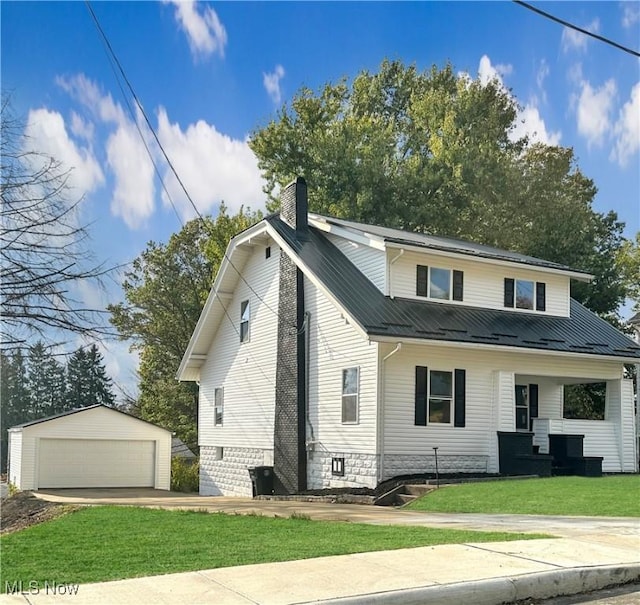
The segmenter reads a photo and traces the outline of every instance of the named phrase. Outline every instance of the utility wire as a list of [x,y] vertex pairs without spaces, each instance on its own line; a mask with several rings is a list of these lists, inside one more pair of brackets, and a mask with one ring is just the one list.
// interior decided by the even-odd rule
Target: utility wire
[[514,3],[523,7],[564,26],[601,41],[636,57],[640,57],[640,52],[622,45],[608,38],[582,28],[533,6],[521,0],[513,0]]
[[[172,172],[190,204],[203,224],[208,225],[197,207],[160,141],[158,136],[149,119],[125,72],[125,71],[98,20],[89,0],[84,0],[97,29],[109,54],[112,58],[127,86],[156,143],[169,167]],[[255,290],[244,277],[228,256],[225,249],[224,257],[255,296],[278,318],[280,314],[270,306]],[[218,297],[220,304],[224,306],[221,299]]]

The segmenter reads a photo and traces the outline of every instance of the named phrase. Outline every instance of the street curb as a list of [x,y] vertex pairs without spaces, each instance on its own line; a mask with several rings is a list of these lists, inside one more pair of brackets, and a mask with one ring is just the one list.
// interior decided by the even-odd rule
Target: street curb
[[640,564],[624,564],[618,565],[579,567],[532,573],[518,576],[422,587],[318,601],[313,602],[317,604],[340,605],[457,605],[464,603],[476,605],[501,605],[528,599],[544,599],[560,596],[573,595],[640,580]]

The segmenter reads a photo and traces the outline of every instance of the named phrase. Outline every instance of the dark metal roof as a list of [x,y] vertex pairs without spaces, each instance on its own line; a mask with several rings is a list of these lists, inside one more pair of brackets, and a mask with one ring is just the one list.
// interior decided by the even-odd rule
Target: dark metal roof
[[35,425],[78,413],[101,407],[116,412],[120,413],[126,416],[146,423],[158,428],[162,428],[164,430],[168,430],[160,426],[117,409],[103,404],[94,404],[85,407],[75,408],[71,410],[50,416],[30,421],[12,426],[10,429],[23,428]]
[[572,352],[640,359],[640,346],[576,301],[571,301],[569,318],[510,311],[471,307],[426,301],[386,297],[354,264],[318,230],[310,226],[306,237],[302,237],[275,215],[266,219],[284,239],[291,249],[335,298],[364,328],[370,336],[383,336],[401,340],[407,338],[467,343],[479,343],[542,350]]
[[581,270],[577,270],[561,264],[473,242],[383,227],[317,215],[319,219],[326,221],[327,223],[380,237],[388,242],[421,247],[460,254],[518,263],[533,266],[580,273],[588,277],[589,273]]

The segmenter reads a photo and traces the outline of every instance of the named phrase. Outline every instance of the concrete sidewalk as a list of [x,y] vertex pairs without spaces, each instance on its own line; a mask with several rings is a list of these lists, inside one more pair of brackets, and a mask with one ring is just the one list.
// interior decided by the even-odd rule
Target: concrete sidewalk
[[409,604],[413,603],[491,605],[528,598],[545,598],[561,594],[571,594],[640,579],[640,564],[638,560],[638,541],[636,537],[591,536],[588,540],[560,539],[472,544],[448,545],[340,556],[209,570],[94,584],[80,585],[76,595],[63,594],[53,595],[55,588],[41,589],[39,593],[0,596],[1,604],[41,604],[69,602],[79,605],[196,605],[201,604],[230,605],[277,605],[327,602],[335,604]]
[[276,605],[326,602],[335,605],[375,604],[494,605],[529,598],[539,599],[594,590],[610,585],[640,580],[640,519],[621,519],[503,515],[452,515],[423,513],[367,506],[296,502],[257,501],[232,498],[209,498],[161,493],[111,493],[109,498],[95,490],[75,493],[71,490],[58,490],[38,496],[59,501],[89,504],[108,503],[215,510],[228,512],[288,516],[294,512],[315,518],[344,520],[377,524],[409,524],[441,527],[512,531],[534,531],[566,536],[562,538],[508,542],[459,544],[367,553],[182,573],[78,586],[77,595],[69,596],[69,587],[41,587],[37,594],[24,585],[26,593],[0,596],[0,605],[24,603],[35,605],[68,601],[78,605],[198,604],[243,605],[249,604]]

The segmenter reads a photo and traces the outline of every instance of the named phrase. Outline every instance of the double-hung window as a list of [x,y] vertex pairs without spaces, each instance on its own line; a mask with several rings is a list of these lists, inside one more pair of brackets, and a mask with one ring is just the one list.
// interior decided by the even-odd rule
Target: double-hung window
[[224,396],[223,388],[214,388],[214,426],[221,426],[223,423]]
[[342,423],[347,424],[354,424],[358,423],[359,393],[359,370],[358,366],[342,370]]
[[416,288],[416,296],[427,297],[436,300],[448,300],[463,301],[463,272],[461,271],[435,267],[430,267],[422,265],[417,265]]
[[415,385],[415,415],[414,424],[418,426],[437,425],[452,425],[456,427],[465,427],[466,373],[464,369],[457,369],[453,371],[439,370],[431,370],[425,366],[416,366]]
[[240,342],[245,342],[249,341],[250,331],[250,304],[248,300],[241,302],[240,315]]

